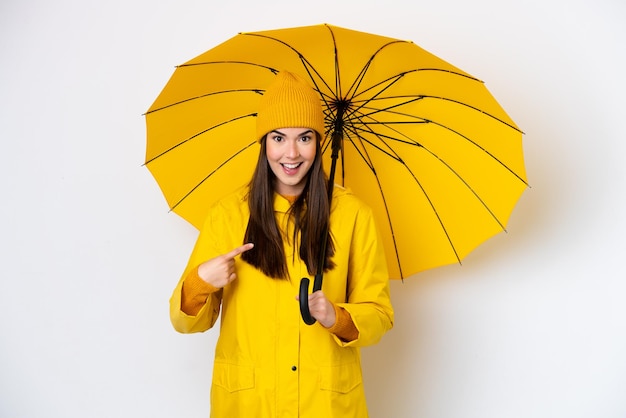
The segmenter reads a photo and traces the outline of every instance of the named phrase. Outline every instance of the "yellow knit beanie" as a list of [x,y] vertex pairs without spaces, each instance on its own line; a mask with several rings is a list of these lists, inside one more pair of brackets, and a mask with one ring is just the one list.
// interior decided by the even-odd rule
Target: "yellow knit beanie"
[[323,138],[324,134],[324,118],[320,96],[309,84],[296,74],[285,71],[280,71],[272,83],[265,91],[260,101],[257,117],[257,137],[259,141],[268,133],[278,128],[310,128],[317,131]]

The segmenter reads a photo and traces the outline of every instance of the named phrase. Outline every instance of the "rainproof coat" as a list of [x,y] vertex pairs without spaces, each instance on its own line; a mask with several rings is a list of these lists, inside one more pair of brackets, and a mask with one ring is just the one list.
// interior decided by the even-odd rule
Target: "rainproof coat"
[[[359,333],[357,340],[344,342],[317,322],[310,327],[302,321],[296,297],[301,277],[310,277],[290,238],[284,241],[290,280],[272,279],[236,257],[237,279],[211,295],[200,311],[193,317],[181,311],[181,288],[186,275],[204,261],[228,252],[242,244],[249,216],[245,188],[220,201],[210,209],[184,273],[170,300],[170,317],[175,330],[184,333],[202,332],[212,327],[221,313],[221,328],[215,351],[211,397],[211,416],[215,418],[253,417],[292,418],[363,418],[368,416],[362,380],[359,347],[375,344],[393,326],[393,312],[389,296],[388,276],[384,253],[370,209],[347,190],[336,186],[332,200],[330,226],[335,249],[334,262],[336,267],[324,275],[323,292],[329,300],[348,311]],[[285,237],[291,237],[288,219],[289,202],[280,195],[275,195],[275,215]]]

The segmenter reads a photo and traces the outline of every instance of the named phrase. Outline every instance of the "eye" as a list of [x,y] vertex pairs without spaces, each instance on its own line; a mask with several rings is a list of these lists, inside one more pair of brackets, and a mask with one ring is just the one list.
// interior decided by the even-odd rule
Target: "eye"
[[276,142],[280,142],[283,141],[283,136],[276,134],[272,134],[269,138]]
[[300,137],[300,141],[305,142],[310,142],[312,140],[312,136],[308,135],[305,135]]

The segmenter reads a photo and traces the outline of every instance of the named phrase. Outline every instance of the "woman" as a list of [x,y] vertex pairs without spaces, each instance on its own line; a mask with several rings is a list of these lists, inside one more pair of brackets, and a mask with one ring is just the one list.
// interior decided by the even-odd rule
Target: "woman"
[[[211,416],[220,418],[247,417],[367,417],[367,411],[362,380],[359,347],[376,343],[393,326],[393,312],[389,297],[388,277],[383,250],[370,209],[346,189],[335,186],[330,208],[326,190],[327,181],[323,171],[320,144],[324,123],[320,99],[313,89],[296,75],[283,71],[266,91],[260,103],[257,119],[257,133],[261,146],[258,162],[250,184],[212,205],[183,275],[170,300],[170,316],[175,329],[182,333],[202,332],[212,327],[221,313],[221,329],[216,347],[211,394]],[[297,297],[300,278],[314,276],[320,259],[322,234],[331,225],[324,266],[324,284],[322,290],[309,295],[309,309],[317,324],[308,327],[301,319]]]

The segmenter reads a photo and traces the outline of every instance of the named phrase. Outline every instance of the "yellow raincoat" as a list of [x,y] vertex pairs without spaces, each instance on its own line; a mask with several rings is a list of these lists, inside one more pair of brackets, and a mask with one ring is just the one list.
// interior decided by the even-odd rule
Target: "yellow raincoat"
[[[335,186],[332,204],[330,224],[335,250],[334,261],[337,267],[325,274],[322,289],[327,298],[348,311],[359,333],[357,340],[345,342],[333,335],[318,322],[309,327],[302,321],[296,297],[301,277],[309,277],[306,266],[299,258],[290,239],[285,244],[290,280],[278,280],[269,278],[237,257],[236,262],[237,279],[221,290],[211,295],[196,316],[188,316],[180,310],[182,283],[188,272],[206,260],[228,252],[242,244],[249,214],[245,188],[240,190],[216,204],[209,212],[185,271],[170,300],[170,317],[175,330],[184,333],[202,332],[212,327],[221,311],[221,328],[216,347],[211,394],[211,416],[215,418],[257,417],[288,418],[361,418],[368,417],[362,379],[359,347],[375,344],[393,326],[393,312],[389,297],[388,276],[384,253],[370,209],[347,190]],[[291,225],[287,221],[288,201],[276,194],[274,206],[277,219],[284,232]]]

